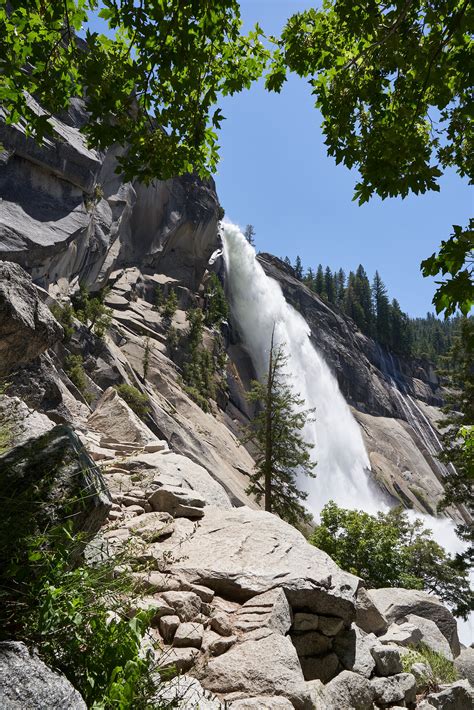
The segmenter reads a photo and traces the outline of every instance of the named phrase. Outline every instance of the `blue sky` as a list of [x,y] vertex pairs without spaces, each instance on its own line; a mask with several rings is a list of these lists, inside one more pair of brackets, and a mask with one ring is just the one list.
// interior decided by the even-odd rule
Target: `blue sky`
[[[441,179],[441,192],[383,201],[376,197],[361,207],[351,201],[357,174],[339,166],[327,156],[320,128],[321,117],[314,108],[308,84],[297,77],[291,77],[280,95],[266,93],[261,82],[249,91],[225,100],[222,111],[226,117],[220,134],[221,162],[215,177],[219,197],[229,219],[243,226],[250,222],[256,228],[256,248],[281,256],[288,255],[292,261],[299,253],[305,267],[320,263],[348,271],[363,263],[371,279],[376,269],[380,272],[391,297],[398,297],[401,307],[413,316],[423,315],[432,308],[431,301],[435,287],[432,279],[423,279],[419,269],[420,261],[435,252],[442,239],[449,237],[452,224],[466,224],[473,211],[472,193],[467,183],[451,171]],[[242,0],[241,8],[246,27],[259,21],[267,34],[278,34],[287,17],[294,12],[315,5],[295,0]]]
[[[371,278],[378,268],[391,296],[398,299],[402,308],[413,316],[421,316],[432,309],[431,300],[435,289],[434,280],[422,278],[419,267],[420,261],[430,255],[451,232],[452,224],[466,225],[473,212],[472,188],[453,171],[442,176],[440,192],[381,201],[377,196],[360,208],[352,199],[357,173],[337,165],[327,156],[320,129],[321,117],[315,109],[308,85],[300,77],[291,76],[280,94],[268,94],[260,81],[250,90],[224,100],[221,105],[226,118],[220,131],[221,161],[215,178],[219,197],[229,219],[243,226],[250,223],[256,228],[256,248],[293,260],[299,253],[305,267],[315,267],[320,262],[335,269],[355,270],[361,262]],[[319,3],[294,0],[240,0],[244,29],[249,29],[258,21],[267,34],[279,34],[287,18],[293,13]],[[104,23],[91,22],[94,28],[104,32]]]

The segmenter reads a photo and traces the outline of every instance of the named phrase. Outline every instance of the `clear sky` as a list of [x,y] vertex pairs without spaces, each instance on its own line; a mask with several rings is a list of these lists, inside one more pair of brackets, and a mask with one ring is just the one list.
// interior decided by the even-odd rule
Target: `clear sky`
[[[420,261],[433,253],[442,240],[449,236],[452,224],[466,224],[473,211],[472,189],[452,171],[441,179],[441,192],[383,201],[376,197],[361,207],[351,201],[357,175],[327,156],[320,128],[321,117],[314,108],[310,90],[305,81],[292,76],[279,95],[266,93],[261,82],[249,91],[225,100],[222,110],[227,119],[223,122],[220,136],[221,161],[216,178],[217,190],[227,218],[243,226],[250,222],[256,229],[256,248],[282,256],[288,255],[292,261],[299,253],[305,267],[321,263],[350,271],[362,263],[371,277],[378,268],[392,298],[398,298],[401,307],[413,316],[423,315],[432,308],[431,301],[435,287],[432,280],[422,278],[419,268]],[[288,16],[315,3],[292,0],[241,0],[241,11],[247,28],[258,20],[267,34],[278,34]]]
[[[268,94],[260,81],[250,90],[224,100],[221,104],[226,117],[220,133],[221,161],[215,178],[219,197],[229,219],[241,225],[253,224],[256,230],[256,245],[259,250],[294,259],[299,253],[305,267],[315,267],[320,262],[334,269],[355,270],[361,262],[371,278],[378,268],[390,295],[398,299],[403,310],[414,316],[421,316],[432,310],[431,301],[435,289],[434,280],[422,278],[419,268],[421,260],[431,255],[451,232],[452,224],[466,225],[473,212],[472,189],[452,171],[441,178],[441,192],[382,201],[377,197],[360,207],[351,199],[358,174],[340,166],[327,156],[320,128],[321,116],[314,108],[309,86],[304,80],[293,75],[285,85],[281,94]],[[268,35],[279,34],[287,18],[295,12],[321,3],[301,0],[241,0],[241,9],[246,31],[258,21]],[[105,23],[94,18],[91,23],[93,30],[106,31]]]

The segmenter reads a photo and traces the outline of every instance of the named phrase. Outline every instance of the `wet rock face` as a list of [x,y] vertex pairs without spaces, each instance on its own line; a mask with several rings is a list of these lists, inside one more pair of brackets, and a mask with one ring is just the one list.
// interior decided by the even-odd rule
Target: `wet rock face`
[[31,280],[30,276],[18,265],[10,262],[0,262],[0,377],[19,367],[31,361],[62,337],[62,328],[52,315],[50,311],[40,300],[36,289]]
[[0,140],[5,147],[0,182],[0,257],[20,264],[31,273],[35,281],[46,287],[53,283],[58,291],[65,291],[72,280],[78,279],[94,290],[103,286],[112,270],[120,266],[142,265],[178,278],[184,285],[195,289],[200,281],[210,256],[219,244],[217,225],[219,206],[213,181],[204,182],[190,175],[166,181],[154,181],[149,187],[138,183],[125,183],[116,172],[116,148],[103,154],[88,148],[79,129],[87,119],[82,102],[76,99],[67,115],[53,119],[54,135],[40,147],[17,127],[5,126],[0,119]]
[[23,643],[17,642],[2,642],[0,646],[0,707],[10,710],[25,710],[25,708],[41,708],[45,710],[87,710],[87,706],[79,693],[65,677],[47,667],[35,654],[31,654]]

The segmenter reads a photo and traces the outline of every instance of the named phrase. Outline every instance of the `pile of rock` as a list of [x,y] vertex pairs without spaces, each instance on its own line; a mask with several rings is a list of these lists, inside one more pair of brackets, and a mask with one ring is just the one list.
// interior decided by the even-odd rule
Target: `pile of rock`
[[[104,534],[111,543],[140,538],[141,544],[135,548],[138,560],[146,561],[151,571],[134,574],[138,587],[146,595],[136,602],[136,608],[155,608],[153,639],[158,642],[157,661],[162,668],[175,668],[178,673],[190,673],[211,695],[206,700],[212,708],[224,703],[233,708],[308,708],[323,709],[431,707],[420,703],[422,693],[426,694],[428,669],[414,667],[412,673],[403,672],[402,658],[411,646],[426,645],[451,660],[460,652],[455,620],[437,598],[423,592],[400,589],[366,590],[357,578],[340,570],[328,556],[308,544],[299,532],[274,516],[245,508],[220,508],[207,499],[209,481],[218,486],[203,469],[194,481],[184,456],[173,462],[188,473],[171,482],[164,471],[145,469],[155,482],[145,492],[147,505],[154,510],[112,525]],[[472,703],[472,690],[466,680],[453,685],[426,697],[433,707],[448,707],[451,701]],[[125,476],[147,460],[143,454],[131,460]],[[153,458],[156,466],[177,456],[170,453]],[[110,472],[111,484],[118,483],[117,473]],[[130,490],[121,500],[131,501]]]

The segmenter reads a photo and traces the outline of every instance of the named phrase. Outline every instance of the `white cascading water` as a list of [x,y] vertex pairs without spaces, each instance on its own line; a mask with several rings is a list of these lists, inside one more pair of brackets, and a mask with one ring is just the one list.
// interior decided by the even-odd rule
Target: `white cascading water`
[[[228,294],[232,315],[244,344],[249,352],[258,377],[264,377],[267,370],[272,331],[275,326],[275,344],[283,346],[288,358],[288,372],[294,391],[304,399],[307,408],[315,408],[315,421],[307,424],[304,432],[305,440],[315,445],[311,455],[317,463],[315,479],[303,477],[298,483],[301,489],[308,493],[307,508],[317,517],[323,506],[331,499],[343,507],[363,510],[370,513],[388,509],[381,492],[369,479],[370,464],[359,427],[339,389],[338,383],[321,355],[312,344],[309,337],[310,330],[306,321],[286,300],[278,283],[266,275],[256,258],[255,251],[245,238],[237,225],[223,222],[223,236]],[[433,517],[407,511],[411,520],[418,516],[432,529],[434,538],[451,553],[459,552],[463,547],[456,535],[451,519]],[[458,623],[460,639],[465,643],[472,643],[472,616],[469,621]]]
[[250,354],[258,377],[263,377],[267,371],[272,330],[275,325],[275,344],[283,346],[287,355],[292,387],[304,400],[308,408],[315,407],[315,422],[306,424],[305,439],[314,445],[313,456],[317,462],[316,479],[303,478],[299,483],[300,487],[308,492],[307,506],[316,516],[325,503],[332,499],[342,506],[363,509],[371,513],[383,508],[380,498],[371,486],[367,475],[370,465],[360,430],[333,376],[323,358],[313,346],[309,338],[309,327],[303,317],[286,301],[278,283],[267,276],[255,257],[255,252],[236,225],[224,223],[224,256],[227,274],[227,284],[232,315],[244,343]]

